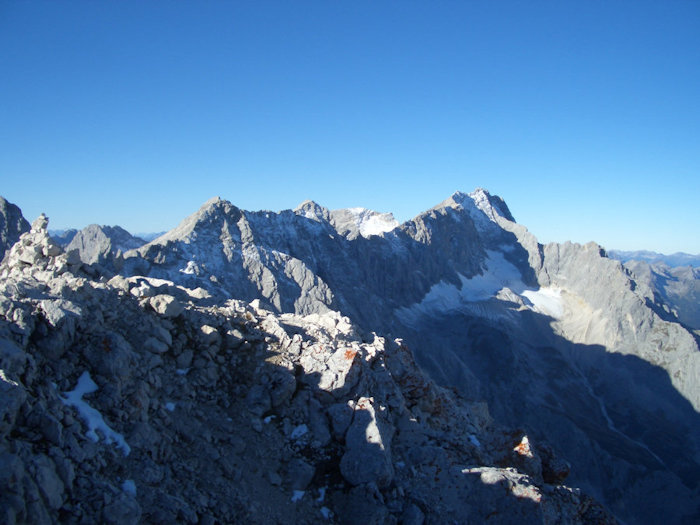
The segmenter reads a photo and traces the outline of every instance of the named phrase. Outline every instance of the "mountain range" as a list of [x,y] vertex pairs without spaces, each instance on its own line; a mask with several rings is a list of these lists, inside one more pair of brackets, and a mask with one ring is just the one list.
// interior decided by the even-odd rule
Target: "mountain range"
[[[398,342],[429,380],[453,396],[450,402],[482,407],[496,424],[538,444],[539,470],[513,465],[536,478],[552,468],[543,459],[550,452],[571,465],[566,483],[579,487],[606,506],[620,521],[633,523],[692,522],[700,518],[700,369],[697,270],[613,259],[597,244],[542,244],[523,226],[517,223],[502,199],[480,188],[469,194],[459,192],[402,225],[391,216],[362,209],[329,210],[311,200],[279,213],[244,211],[224,199],[213,198],[174,229],[146,243],[121,229],[92,226],[75,234],[65,246],[65,258],[91,280],[132,283],[123,288],[157,311],[166,311],[161,295],[185,298],[199,308],[218,308],[234,299],[254,306],[253,314],[271,319],[315,319],[336,315],[346,317],[362,341],[371,341],[374,333]],[[23,224],[5,232],[6,246],[29,228]],[[372,480],[385,500],[392,484],[380,476]],[[424,519],[435,521],[426,503],[414,502]],[[543,483],[559,484],[563,478],[546,474]],[[353,475],[345,468],[342,477],[352,484]],[[519,522],[513,515],[497,522]]]
[[700,254],[693,255],[688,253],[679,252],[668,255],[656,252],[644,250],[632,251],[609,250],[608,255],[612,258],[625,262],[632,261],[642,261],[651,264],[659,263],[671,267],[677,267],[690,266],[695,268],[700,267]]

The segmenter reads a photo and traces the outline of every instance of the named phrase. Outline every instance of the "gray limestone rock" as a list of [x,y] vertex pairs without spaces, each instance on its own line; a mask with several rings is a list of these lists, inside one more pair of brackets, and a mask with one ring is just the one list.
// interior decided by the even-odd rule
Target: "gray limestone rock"
[[64,249],[68,252],[76,249],[82,262],[89,264],[97,263],[102,265],[109,264],[118,252],[123,252],[140,247],[145,244],[144,240],[133,236],[118,226],[100,226],[92,224],[76,233]]
[[7,377],[4,370],[0,369],[0,404],[0,437],[5,437],[13,428],[19,411],[26,399],[26,392],[24,387],[17,382]]
[[167,318],[175,318],[183,312],[184,308],[180,302],[176,298],[169,295],[159,294],[150,298],[149,303],[154,310],[159,314]]
[[261,416],[269,410],[272,406],[269,391],[262,385],[254,385],[249,391],[246,397],[247,408],[253,415]]
[[394,520],[390,520],[391,516],[388,510],[376,488],[364,485],[353,488],[345,497],[338,498],[337,506],[339,509],[339,522],[344,525],[381,525],[394,522]]
[[297,458],[293,458],[287,466],[285,479],[285,483],[291,490],[306,490],[313,478],[315,473],[315,468],[304,460]]
[[31,467],[35,473],[35,480],[38,487],[49,508],[53,510],[59,509],[63,503],[65,486],[57,474],[53,461],[48,457],[44,455],[38,455],[33,459],[33,463]]
[[373,482],[382,489],[390,484],[394,475],[391,454],[391,441],[393,433],[393,429],[389,423],[383,420],[371,398],[361,398],[357,403],[354,409],[353,420],[348,429],[346,436],[346,451],[341,460],[340,467],[343,477],[350,483],[354,485]]
[[344,441],[347,430],[353,418],[353,407],[348,405],[347,403],[336,403],[331,405],[326,409],[331,422],[331,425],[334,437],[338,440]]
[[277,407],[288,401],[292,396],[296,390],[297,386],[297,382],[292,370],[280,367],[273,371],[271,374],[269,393],[272,406]]
[[43,213],[32,222],[31,227],[32,232],[36,233],[43,232],[47,231],[48,225],[48,217]]
[[11,454],[0,447],[0,517],[2,517],[4,523],[21,523],[27,520],[26,509],[25,487],[27,476],[23,462],[16,454]]
[[102,514],[102,519],[106,523],[117,525],[135,525],[139,523],[142,514],[142,510],[139,504],[134,497],[128,494],[122,493],[117,495],[113,501],[104,507]]
[[401,520],[404,525],[423,525],[425,518],[425,516],[418,506],[410,502],[405,508],[402,515]]
[[16,378],[24,372],[27,360],[27,354],[18,346],[12,341],[4,337],[0,337],[0,368],[11,378]]
[[165,353],[169,350],[169,346],[165,342],[155,337],[148,337],[143,343],[143,348],[148,351],[157,354]]

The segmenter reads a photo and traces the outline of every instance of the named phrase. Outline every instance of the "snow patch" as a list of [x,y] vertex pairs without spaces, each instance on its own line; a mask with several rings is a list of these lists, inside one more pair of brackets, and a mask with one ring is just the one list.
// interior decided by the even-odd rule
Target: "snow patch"
[[200,271],[198,265],[193,261],[188,261],[185,268],[178,270],[182,273],[190,275],[199,275]]
[[304,496],[305,495],[305,491],[301,490],[294,490],[292,495],[291,502],[297,502],[301,500]]
[[538,290],[525,290],[520,294],[528,300],[536,311],[558,318],[563,317],[563,305],[561,295],[561,290],[555,288],[545,287]]
[[167,402],[166,404],[165,402],[165,407],[169,412],[173,412],[174,411],[176,406],[175,403],[171,402]]
[[346,210],[352,214],[355,223],[361,236],[368,238],[374,235],[379,235],[391,231],[396,228],[399,224],[391,213],[380,213],[363,208],[349,208]]
[[87,437],[95,442],[99,442],[99,437],[96,431],[100,430],[107,444],[116,443],[117,447],[122,449],[125,456],[129,456],[130,448],[123,436],[110,428],[105,422],[100,412],[92,407],[82,399],[83,395],[97,391],[98,387],[91,377],[88,371],[84,371],[80,377],[74,390],[69,392],[64,392],[65,397],[61,397],[63,404],[75,407],[83,419],[88,428]]
[[399,317],[411,320],[424,315],[430,316],[446,312],[464,310],[467,306],[469,311],[478,314],[479,310],[472,307],[473,303],[480,303],[495,298],[507,302],[516,302],[528,307],[535,311],[557,318],[563,316],[563,307],[560,289],[546,288],[533,289],[526,286],[522,280],[522,276],[519,270],[507,260],[502,251],[486,250],[485,268],[482,274],[467,278],[459,273],[460,286],[442,281],[433,285],[420,302],[397,310]]

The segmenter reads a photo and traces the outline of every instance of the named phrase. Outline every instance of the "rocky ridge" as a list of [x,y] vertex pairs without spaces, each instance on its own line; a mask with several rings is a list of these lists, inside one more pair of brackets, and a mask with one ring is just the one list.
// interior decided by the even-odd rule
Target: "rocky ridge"
[[596,501],[561,484],[570,468],[546,443],[533,440],[522,431],[504,429],[492,420],[484,403],[466,401],[423,376],[406,344],[364,331],[333,310],[307,314],[272,312],[256,301],[227,300],[216,304],[207,290],[148,276],[122,276],[82,262],[74,250],[66,253],[46,234],[47,220],[42,215],[12,249],[0,268],[0,504],[3,523],[165,522],[336,523],[425,523],[493,521],[503,523],[605,523],[614,521]]

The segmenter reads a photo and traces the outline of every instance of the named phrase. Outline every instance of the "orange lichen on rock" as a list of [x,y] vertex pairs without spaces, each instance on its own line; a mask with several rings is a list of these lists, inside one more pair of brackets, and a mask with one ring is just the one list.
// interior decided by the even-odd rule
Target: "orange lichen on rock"
[[523,436],[520,442],[515,446],[513,450],[517,453],[522,456],[529,457],[533,457],[533,454],[529,444],[529,440],[527,436]]

